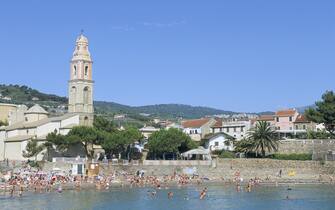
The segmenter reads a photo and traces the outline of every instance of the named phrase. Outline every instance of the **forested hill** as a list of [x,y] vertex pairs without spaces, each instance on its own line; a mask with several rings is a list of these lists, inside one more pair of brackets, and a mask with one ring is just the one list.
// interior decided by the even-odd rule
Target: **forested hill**
[[[94,105],[96,113],[111,114],[118,113],[122,113],[135,115],[144,114],[148,114],[153,117],[168,118],[175,118],[180,117],[189,119],[194,118],[198,118],[203,117],[207,115],[222,114],[234,114],[234,112],[215,109],[207,107],[194,106],[178,104],[165,104],[142,106],[129,106],[116,103],[112,102],[96,101],[95,100]],[[67,98],[58,96],[53,94],[46,94],[39,91],[26,86],[12,85],[0,85],[0,102],[7,103],[25,104],[29,106],[35,103],[37,103],[48,108],[55,108],[67,104]],[[12,99],[10,101],[3,99],[8,97]]]

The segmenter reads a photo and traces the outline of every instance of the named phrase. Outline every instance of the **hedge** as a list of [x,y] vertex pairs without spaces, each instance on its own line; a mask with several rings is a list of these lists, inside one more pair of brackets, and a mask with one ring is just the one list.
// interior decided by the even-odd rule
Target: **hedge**
[[312,154],[302,153],[293,153],[291,154],[274,154],[270,156],[269,157],[269,158],[283,160],[312,160]]

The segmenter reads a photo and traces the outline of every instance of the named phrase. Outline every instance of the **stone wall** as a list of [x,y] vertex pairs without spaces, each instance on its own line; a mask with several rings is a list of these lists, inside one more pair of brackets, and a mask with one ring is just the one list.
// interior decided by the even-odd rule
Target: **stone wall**
[[326,139],[322,140],[316,139],[292,139],[288,140],[281,140],[279,145],[278,152],[279,153],[285,154],[300,153],[304,153],[313,154],[312,158],[314,159],[312,160],[335,160],[335,140],[333,139]]
[[331,139],[320,140],[306,139],[294,139],[290,140],[281,140],[279,145],[279,149],[278,152],[287,154],[292,153],[308,153],[313,154],[313,152],[316,153],[326,153],[329,151],[335,151],[335,140]]
[[[176,165],[163,166],[157,165],[131,165],[126,166],[116,165],[106,165],[101,167],[105,173],[112,173],[115,171],[122,171],[135,174],[137,170],[144,170],[146,175],[155,175],[160,176],[173,174],[174,172],[181,173],[186,170],[194,170],[199,176],[208,177],[211,179],[219,179],[232,180],[236,171],[239,170],[243,179],[248,179],[256,177],[260,177],[262,179],[266,179],[268,176],[272,181],[280,178],[276,176],[281,168],[282,172],[282,179],[292,180],[293,179],[314,180],[318,180],[320,173],[327,177],[331,175],[335,174],[335,162],[328,162],[323,164],[319,161],[296,161],[284,160],[262,159],[215,159],[216,164],[211,164],[217,167],[198,165],[199,166],[181,165],[182,164]],[[295,176],[290,176],[289,172],[295,172]]]

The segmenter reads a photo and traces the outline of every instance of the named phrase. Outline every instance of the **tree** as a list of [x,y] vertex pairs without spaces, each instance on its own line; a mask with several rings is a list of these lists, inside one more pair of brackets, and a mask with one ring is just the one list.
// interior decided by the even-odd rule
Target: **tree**
[[45,144],[46,148],[50,150],[53,145],[56,147],[56,150],[62,153],[66,151],[69,147],[70,145],[65,135],[57,134],[57,131],[50,133],[47,135]]
[[110,155],[113,154],[118,154],[122,153],[127,152],[127,157],[129,160],[129,154],[131,150],[131,146],[134,142],[142,139],[143,137],[141,133],[140,133],[138,129],[131,127],[130,127],[120,131],[118,130],[117,130],[111,133],[105,133],[104,136],[104,140],[101,145],[105,152]]
[[8,121],[7,120],[3,121],[0,120],[0,127],[3,126],[8,126]]
[[149,138],[148,143],[148,147],[150,154],[156,158],[157,156],[159,157],[163,157],[164,160],[165,158],[165,154],[168,153],[178,154],[187,151],[187,150],[195,148],[196,146],[195,142],[192,141],[190,137],[181,131],[177,129],[173,128],[171,128],[167,130],[160,130],[153,133]]
[[322,101],[318,101],[315,103],[316,107],[317,108],[310,108],[305,111],[305,116],[306,114],[307,119],[317,123],[323,123],[325,127],[326,131],[328,131],[334,138],[335,134],[335,96],[333,91],[326,91],[322,96]]
[[254,128],[249,131],[248,140],[249,140],[251,144],[250,149],[255,152],[260,152],[262,155],[262,157],[265,157],[266,149],[269,153],[273,150],[277,151],[278,147],[278,141],[275,137],[275,132],[267,122],[263,121],[259,121]]
[[102,130],[108,132],[112,132],[116,130],[116,126],[113,122],[108,120],[105,118],[101,116],[95,116],[94,118],[93,127],[94,127],[99,130]]
[[37,156],[42,150],[43,152],[44,146],[43,144],[39,145],[38,144],[37,140],[29,140],[26,146],[26,150],[24,151],[23,152],[23,157],[28,158],[34,157],[36,162],[37,159]]
[[66,141],[67,145],[76,144],[78,143],[84,147],[85,153],[87,157],[92,158],[93,154],[93,152],[92,148],[94,144],[96,145],[100,145],[102,140],[102,136],[98,135],[100,134],[95,128],[86,126],[75,126],[77,127],[73,127],[66,137]]
[[252,152],[253,148],[253,142],[248,139],[245,138],[239,141],[236,141],[234,149],[235,152],[243,153],[248,154],[246,153]]

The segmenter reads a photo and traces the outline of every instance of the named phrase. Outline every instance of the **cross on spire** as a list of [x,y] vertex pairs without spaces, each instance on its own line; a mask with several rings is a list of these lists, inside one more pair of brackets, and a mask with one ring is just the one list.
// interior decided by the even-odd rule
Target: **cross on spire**
[[81,33],[79,34],[83,35],[84,31],[85,30],[81,29]]

